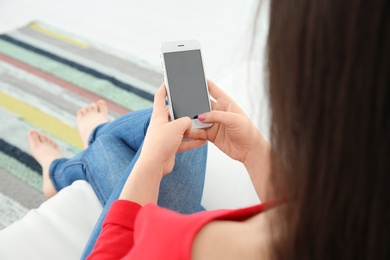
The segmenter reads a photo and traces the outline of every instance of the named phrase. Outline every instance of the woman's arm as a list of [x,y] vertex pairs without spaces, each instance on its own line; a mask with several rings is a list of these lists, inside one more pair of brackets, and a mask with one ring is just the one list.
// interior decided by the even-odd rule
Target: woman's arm
[[140,205],[126,200],[118,200],[113,202],[107,215],[102,225],[103,228],[90,255],[88,256],[88,260],[95,259],[101,260],[108,259],[121,259],[127,254],[134,244],[134,239],[133,235],[135,219],[141,207]]

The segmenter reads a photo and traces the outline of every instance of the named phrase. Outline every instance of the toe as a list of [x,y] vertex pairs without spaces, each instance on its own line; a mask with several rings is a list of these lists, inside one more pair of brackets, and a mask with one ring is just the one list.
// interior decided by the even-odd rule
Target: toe
[[88,107],[89,111],[93,111],[97,110],[97,104],[95,103],[91,103]]
[[44,136],[40,133],[38,131],[37,136],[37,141],[40,143],[44,142]]
[[38,139],[38,132],[34,130],[32,130],[28,133],[28,137],[30,149],[32,149],[39,140]]
[[30,130],[28,134],[29,138],[36,139],[36,138],[38,134],[39,133],[35,130]]
[[106,101],[102,100],[99,100],[97,103],[98,111],[104,114],[107,114],[108,113],[107,109],[107,105]]
[[81,109],[82,114],[85,115],[89,112],[89,105],[84,107]]
[[77,113],[77,118],[79,118],[83,117],[84,114],[82,109],[80,109]]
[[58,147],[58,145],[53,139],[49,138],[50,143],[53,147],[57,149]]

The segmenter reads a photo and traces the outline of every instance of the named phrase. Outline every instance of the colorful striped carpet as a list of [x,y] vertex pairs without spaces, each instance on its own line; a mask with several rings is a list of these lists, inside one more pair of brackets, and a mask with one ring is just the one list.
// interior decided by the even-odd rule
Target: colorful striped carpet
[[35,129],[51,136],[60,144],[64,156],[71,157],[83,148],[76,127],[76,112],[85,105],[99,99],[107,100],[110,111],[110,120],[127,112],[152,106],[153,93],[163,80],[162,75],[138,61],[105,47],[41,23],[35,23],[0,36],[0,230],[24,215],[29,209],[37,207],[44,199],[41,192],[42,179],[40,165],[32,158],[28,148],[27,134],[30,129]]

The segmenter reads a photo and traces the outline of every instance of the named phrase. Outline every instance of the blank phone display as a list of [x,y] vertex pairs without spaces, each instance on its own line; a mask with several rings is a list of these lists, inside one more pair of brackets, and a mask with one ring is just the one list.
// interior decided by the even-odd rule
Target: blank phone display
[[164,53],[165,67],[170,94],[173,112],[175,119],[187,116],[193,119],[199,114],[210,111],[209,100],[201,56],[200,50],[191,50],[187,51]]

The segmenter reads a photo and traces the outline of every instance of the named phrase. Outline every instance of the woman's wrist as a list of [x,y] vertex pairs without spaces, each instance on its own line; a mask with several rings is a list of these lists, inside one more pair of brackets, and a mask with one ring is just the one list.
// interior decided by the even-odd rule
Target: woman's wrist
[[160,185],[163,175],[163,171],[162,167],[158,163],[154,162],[149,158],[141,156],[138,159],[123,188],[119,198],[129,200],[137,203],[143,206],[145,204],[150,202],[157,203],[159,189]]
[[271,169],[270,159],[271,153],[271,148],[269,143],[260,135],[258,139],[254,143],[253,149],[248,152],[246,157],[243,163],[250,177],[256,191],[259,197],[263,202],[269,199],[270,191],[269,193],[270,187],[269,188],[270,183],[269,180]]
[[164,175],[163,170],[163,164],[155,157],[157,156],[148,155],[141,153],[138,159],[136,164],[137,168],[141,168],[146,170],[144,174],[153,175],[153,178],[157,178],[161,180],[162,179]]

